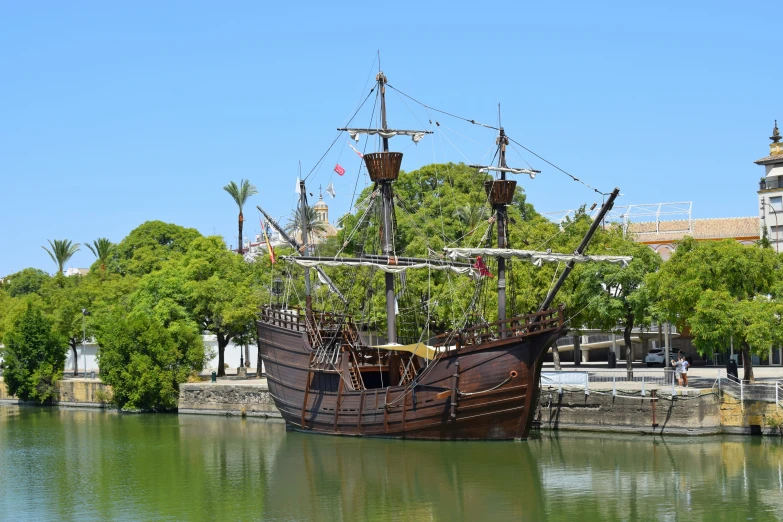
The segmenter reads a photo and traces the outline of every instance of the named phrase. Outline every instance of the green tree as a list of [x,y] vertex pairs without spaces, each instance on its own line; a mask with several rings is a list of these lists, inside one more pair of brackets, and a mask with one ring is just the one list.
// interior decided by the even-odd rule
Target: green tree
[[115,246],[108,238],[99,238],[94,240],[92,244],[86,242],[85,246],[96,256],[97,260],[100,264],[100,269],[104,270],[109,262]]
[[52,325],[43,315],[41,309],[30,303],[23,315],[16,321],[11,330],[6,333],[3,340],[5,346],[3,353],[5,368],[4,379],[10,393],[24,400],[33,400],[40,403],[48,402],[55,396],[55,385],[62,377],[66,348],[64,341],[52,331]]
[[150,273],[161,268],[166,261],[184,254],[195,239],[202,237],[196,229],[183,227],[159,221],[147,221],[132,231],[115,247],[109,266],[109,270],[123,275],[128,274],[140,276]]
[[45,283],[52,278],[43,270],[32,268],[26,268],[18,272],[10,275],[6,277],[4,285],[9,296],[16,297],[38,292]]
[[79,251],[79,243],[74,244],[69,240],[59,240],[55,239],[54,242],[48,240],[51,250],[47,249],[46,247],[42,247],[50,256],[54,262],[58,265],[58,273],[62,275],[64,266],[77,251]]
[[99,361],[102,381],[113,388],[113,402],[120,408],[126,410],[144,410],[163,411],[177,408],[179,383],[185,382],[190,374],[203,368],[204,360],[204,346],[195,323],[186,319],[167,321],[141,307],[126,313],[119,309],[111,311],[100,318],[96,336],[99,344]]
[[239,185],[232,181],[222,188],[233,198],[239,209],[238,222],[238,252],[243,254],[243,207],[249,198],[251,196],[258,193],[258,192],[255,186],[250,184],[249,180],[242,179]]
[[83,342],[83,338],[85,334],[83,309],[90,310],[91,292],[91,280],[84,277],[69,277],[57,284],[51,284],[41,291],[46,304],[46,308],[52,319],[52,328],[57,335],[66,340],[72,354],[74,362],[73,376],[78,375],[78,358],[77,349]]
[[744,380],[754,381],[751,353],[764,354],[780,335],[779,319],[775,318],[781,288],[778,274],[781,267],[781,257],[769,248],[743,245],[733,240],[710,242],[698,242],[691,238],[687,238],[679,243],[675,252],[656,274],[650,275],[648,282],[660,314],[667,320],[682,326],[689,325],[695,336],[695,345],[702,355],[707,356],[716,351],[725,351],[732,341],[743,353]]
[[[304,222],[307,226],[309,234],[326,230],[326,224],[320,220],[314,206],[306,206],[306,213]],[[302,228],[301,207],[297,207],[292,218],[289,219],[286,225],[285,230],[290,233],[300,232]]]
[[210,237],[195,240],[185,255],[164,265],[162,269],[141,279],[134,299],[137,307],[140,303],[154,312],[190,318],[197,324],[200,330],[212,333],[218,338],[218,376],[225,376],[224,359],[225,348],[233,338],[246,333],[247,325],[255,319],[260,302],[259,295],[253,288],[252,270],[242,257],[232,254],[220,238]]
[[[472,203],[456,208],[455,217],[462,223],[463,227],[462,236],[471,236],[479,226],[482,221],[486,220],[490,212],[489,207],[483,204]],[[462,244],[462,238],[459,238],[459,244]]]
[[571,325],[582,325],[603,330],[613,330],[619,326],[622,328],[626,351],[627,371],[631,374],[633,361],[631,335],[634,326],[647,326],[651,324],[653,310],[651,296],[645,280],[648,275],[657,271],[661,265],[661,257],[647,246],[623,237],[622,230],[618,225],[607,232],[599,231],[588,249],[588,253],[601,255],[632,256],[632,260],[627,267],[609,263],[591,263],[579,266],[572,275],[570,289],[566,291],[566,298],[572,313],[577,313]]

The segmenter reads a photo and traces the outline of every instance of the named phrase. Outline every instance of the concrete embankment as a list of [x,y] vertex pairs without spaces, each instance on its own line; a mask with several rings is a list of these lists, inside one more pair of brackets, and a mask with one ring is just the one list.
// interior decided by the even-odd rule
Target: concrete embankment
[[281,418],[281,416],[274,404],[273,400],[269,393],[265,379],[249,381],[228,381],[222,380],[215,384],[207,382],[180,384],[178,413],[183,414],[240,415],[256,417]]
[[720,398],[709,390],[690,390],[691,394],[678,396],[673,401],[670,395],[652,398],[649,392],[645,398],[638,394],[622,393],[615,396],[610,392],[599,392],[594,390],[588,395],[582,390],[563,390],[561,395],[557,388],[546,388],[541,390],[537,415],[542,429],[616,432],[683,435],[702,435],[722,433]]
[[[111,397],[111,387],[103,383],[97,379],[68,379],[56,383],[56,397],[52,404],[61,407],[80,407],[105,408]],[[14,396],[9,394],[5,382],[0,378],[0,404],[18,404],[23,402]]]
[[773,402],[761,400],[740,400],[727,393],[720,393],[711,389],[693,389],[679,390],[673,401],[671,394],[658,390],[658,397],[653,398],[649,392],[644,398],[638,393],[619,393],[614,397],[611,390],[591,390],[589,395],[582,390],[564,390],[561,395],[557,388],[543,388],[540,395],[537,416],[541,429],[615,432],[682,435],[739,434],[749,434],[782,435],[780,425],[783,420],[783,410]]

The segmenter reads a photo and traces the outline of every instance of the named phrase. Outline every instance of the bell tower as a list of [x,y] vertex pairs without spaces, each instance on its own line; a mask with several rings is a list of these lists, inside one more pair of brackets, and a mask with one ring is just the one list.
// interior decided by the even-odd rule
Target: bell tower
[[766,229],[768,239],[778,253],[783,239],[783,143],[781,143],[781,136],[776,119],[769,145],[770,151],[769,156],[756,160],[754,164],[765,166],[765,172],[760,181],[758,193],[760,237],[763,237]]

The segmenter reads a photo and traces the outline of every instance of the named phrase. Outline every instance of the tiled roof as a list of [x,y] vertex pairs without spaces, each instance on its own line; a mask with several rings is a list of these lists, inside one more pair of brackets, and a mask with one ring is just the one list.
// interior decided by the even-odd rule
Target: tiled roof
[[688,220],[658,221],[656,229],[656,222],[629,223],[628,231],[634,235],[637,241],[647,243],[676,241],[688,236],[698,239],[754,238],[759,238],[759,217],[740,217],[738,218],[721,218],[699,219],[692,220],[690,227]]
[[755,161],[753,163],[760,165],[772,164],[783,163],[783,155],[779,155],[775,156],[768,156]]

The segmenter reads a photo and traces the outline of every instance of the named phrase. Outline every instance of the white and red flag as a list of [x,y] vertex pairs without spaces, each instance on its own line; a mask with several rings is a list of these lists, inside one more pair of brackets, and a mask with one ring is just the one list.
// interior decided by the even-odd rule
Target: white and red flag
[[363,158],[363,154],[352,144],[351,144],[349,140],[348,144],[351,149],[361,158]]
[[344,175],[345,171],[345,169],[338,164],[335,165],[334,171],[340,176]]

